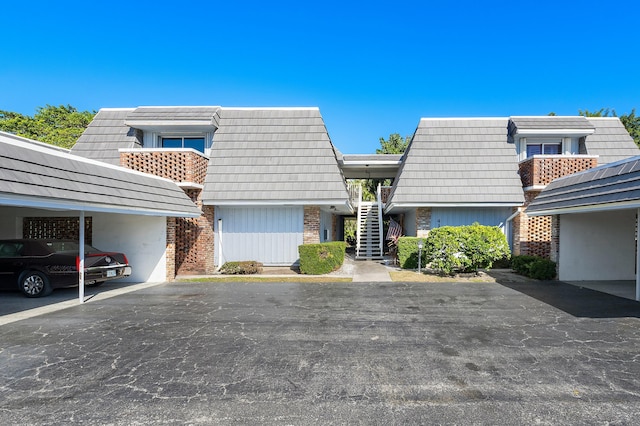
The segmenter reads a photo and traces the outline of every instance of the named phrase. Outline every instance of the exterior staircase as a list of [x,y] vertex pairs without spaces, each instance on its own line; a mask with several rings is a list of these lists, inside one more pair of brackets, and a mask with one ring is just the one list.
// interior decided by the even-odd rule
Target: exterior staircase
[[366,202],[362,201],[362,193],[360,188],[359,195],[358,206],[357,229],[356,259],[383,259],[383,230],[382,213],[381,190],[378,186],[377,195],[377,201],[371,202]]

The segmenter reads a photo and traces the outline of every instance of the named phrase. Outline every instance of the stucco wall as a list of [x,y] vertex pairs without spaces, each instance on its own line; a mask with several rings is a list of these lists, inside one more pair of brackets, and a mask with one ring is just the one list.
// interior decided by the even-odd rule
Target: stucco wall
[[[102,250],[124,252],[132,266],[132,274],[129,278],[121,280],[131,282],[166,281],[166,261],[165,257],[166,239],[166,217],[95,213],[88,212],[84,215],[92,218],[93,228],[92,245]],[[27,208],[0,207],[0,238],[22,238],[22,218],[27,217],[78,217],[79,212],[51,211]]]
[[20,213],[20,209],[5,207],[0,207],[0,238],[5,239],[22,238],[22,213]]
[[121,281],[136,282],[160,282],[166,280],[166,218],[164,217],[111,214],[97,214],[93,213],[93,245],[102,250],[119,251],[125,253],[132,267],[132,275]]
[[561,215],[560,219],[559,258],[559,279],[567,281],[612,280],[635,280],[635,210],[624,210],[607,212]]

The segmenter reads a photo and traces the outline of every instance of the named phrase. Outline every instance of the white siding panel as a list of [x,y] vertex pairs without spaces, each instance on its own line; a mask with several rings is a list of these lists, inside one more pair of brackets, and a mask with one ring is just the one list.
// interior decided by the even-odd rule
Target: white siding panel
[[[321,210],[320,215],[320,241],[325,242],[332,241],[333,229],[333,215],[330,213]],[[324,237],[326,232],[326,238]]]
[[593,213],[569,214],[560,216],[560,228],[559,279],[565,281],[622,280],[635,280],[636,244],[635,239],[636,209]]
[[505,221],[512,213],[512,208],[432,208],[431,227],[435,228],[443,226],[455,226],[470,225],[477,221],[480,225],[494,226],[498,226],[505,230]]
[[[216,218],[214,230],[219,237],[218,219],[222,219],[222,262],[231,261],[256,260],[266,265],[291,265],[298,262],[298,246],[303,243],[303,206],[293,207],[216,207]],[[216,254],[216,265],[218,262],[218,254]],[[217,243],[215,250],[219,250]]]

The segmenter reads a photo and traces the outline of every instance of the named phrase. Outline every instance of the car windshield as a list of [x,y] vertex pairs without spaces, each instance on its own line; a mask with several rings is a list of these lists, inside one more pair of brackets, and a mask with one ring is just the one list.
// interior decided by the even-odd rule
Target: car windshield
[[[46,245],[54,251],[57,252],[73,252],[78,253],[80,248],[78,242],[72,241],[47,241]],[[101,251],[89,245],[85,244],[85,253],[98,253]]]

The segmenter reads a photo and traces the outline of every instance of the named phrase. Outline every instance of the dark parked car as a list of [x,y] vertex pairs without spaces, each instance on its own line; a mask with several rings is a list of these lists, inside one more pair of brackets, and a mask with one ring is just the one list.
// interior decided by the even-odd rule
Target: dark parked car
[[[37,297],[49,295],[53,289],[57,288],[77,286],[79,281],[79,245],[78,241],[62,240],[44,240],[15,239],[11,240],[0,240],[0,283],[13,287],[17,286],[27,297]],[[131,268],[125,255],[121,253],[104,252],[85,244],[85,285],[90,286],[97,286],[109,280],[121,278],[131,275]]]

